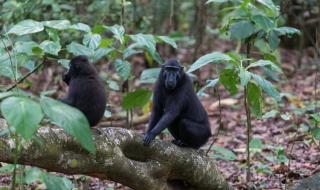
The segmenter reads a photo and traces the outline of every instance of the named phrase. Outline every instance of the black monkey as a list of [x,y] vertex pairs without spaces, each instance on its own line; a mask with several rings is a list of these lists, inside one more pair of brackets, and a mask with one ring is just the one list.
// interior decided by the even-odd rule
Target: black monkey
[[106,94],[103,82],[99,77],[98,73],[93,65],[89,63],[87,56],[75,56],[70,62],[70,67],[67,73],[63,77],[64,82],[69,85],[69,90],[67,96],[61,99],[60,100],[67,104],[76,108],[83,112],[89,122],[90,126],[96,125],[104,115],[106,104]]
[[183,71],[183,67],[179,65],[178,61],[175,59],[171,59],[162,65],[160,74],[155,86],[153,98],[153,105],[151,117],[148,130],[144,137],[144,144],[147,145],[162,131],[167,128],[174,138],[173,143],[179,146],[190,147],[197,149],[206,143],[211,134],[210,124],[209,123],[207,114],[193,89],[191,80],[187,74]]

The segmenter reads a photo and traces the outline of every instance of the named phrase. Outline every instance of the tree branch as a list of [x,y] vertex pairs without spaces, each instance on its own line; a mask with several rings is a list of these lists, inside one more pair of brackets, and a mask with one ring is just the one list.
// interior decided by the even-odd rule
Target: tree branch
[[[52,171],[68,174],[82,174],[95,177],[102,179],[110,179],[135,189],[144,190],[194,189],[201,190],[228,190],[232,189],[218,170],[213,160],[199,153],[198,151],[186,148],[180,148],[170,143],[157,140],[153,141],[149,147],[143,146],[143,136],[132,131],[120,128],[100,128],[95,132],[94,137],[96,142],[97,152],[96,156],[91,155],[83,149],[70,136],[65,134],[61,128],[41,127],[38,132],[34,141],[30,141],[22,145],[20,156],[18,160],[18,164],[35,166]],[[0,138],[0,162],[14,163],[14,143],[6,134]],[[2,118],[0,121],[0,131],[6,128],[5,122]]]

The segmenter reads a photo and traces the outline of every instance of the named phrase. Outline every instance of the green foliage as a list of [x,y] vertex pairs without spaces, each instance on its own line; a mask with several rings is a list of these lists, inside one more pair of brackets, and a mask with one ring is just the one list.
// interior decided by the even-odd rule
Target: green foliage
[[5,119],[8,121],[9,125],[15,128],[17,133],[19,134],[26,139],[30,139],[39,127],[38,123],[39,124],[43,117],[43,114],[41,108],[39,104],[27,98],[21,97],[9,97],[2,101],[1,106],[1,111]]
[[215,153],[214,154],[210,154],[212,158],[219,159],[229,161],[236,160],[237,158],[237,156],[230,150],[222,147],[216,146],[212,146],[211,150],[212,149]]
[[238,91],[238,86],[237,88],[238,81],[238,77],[236,71],[232,69],[224,69],[220,74],[219,82],[224,85],[225,88],[229,91],[231,95],[235,95]]
[[128,93],[124,98],[122,103],[122,107],[125,109],[131,109],[137,107],[143,107],[150,99],[152,93],[149,90],[141,88],[139,89],[138,89],[133,92]]
[[86,118],[81,111],[68,105],[56,100],[46,97],[41,97],[40,103],[42,108],[44,112],[50,119],[53,123],[59,126],[65,130],[69,134],[75,137],[76,140],[87,150],[94,155],[96,153],[95,144],[91,134],[90,126]]
[[207,54],[201,57],[195,62],[193,63],[187,72],[190,73],[210,63],[222,63],[230,61],[231,59],[228,55],[218,52],[212,52],[214,53]]
[[250,82],[247,86],[247,97],[248,103],[253,114],[254,113],[256,116],[261,117],[262,115],[262,95],[261,88],[254,83]]

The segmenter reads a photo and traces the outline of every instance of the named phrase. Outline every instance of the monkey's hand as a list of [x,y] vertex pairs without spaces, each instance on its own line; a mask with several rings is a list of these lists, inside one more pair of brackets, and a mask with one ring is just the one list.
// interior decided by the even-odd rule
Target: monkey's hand
[[154,134],[150,131],[146,133],[144,137],[144,144],[145,146],[149,145],[151,141],[155,139],[156,135]]

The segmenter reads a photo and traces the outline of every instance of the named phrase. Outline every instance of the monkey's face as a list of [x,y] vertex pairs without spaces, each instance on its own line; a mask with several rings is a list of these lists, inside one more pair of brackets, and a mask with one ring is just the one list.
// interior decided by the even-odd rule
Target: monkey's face
[[172,90],[176,88],[183,75],[183,67],[178,64],[177,62],[175,63],[174,64],[169,62],[169,63],[164,64],[162,67],[162,76],[161,76],[164,82],[165,88],[169,90]]

